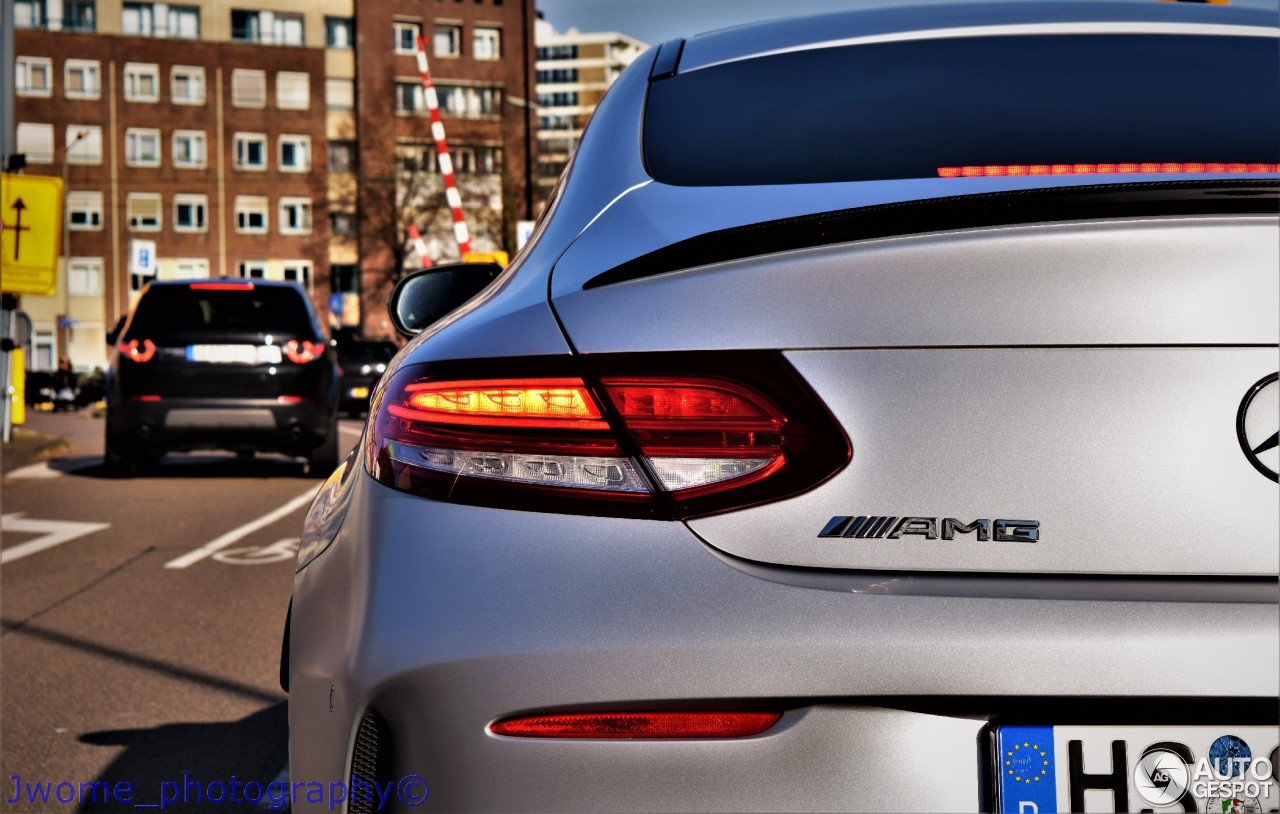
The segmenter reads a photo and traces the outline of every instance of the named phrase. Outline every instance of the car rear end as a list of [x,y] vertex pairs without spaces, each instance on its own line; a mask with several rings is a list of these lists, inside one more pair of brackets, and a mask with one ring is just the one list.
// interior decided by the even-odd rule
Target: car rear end
[[335,417],[336,384],[335,365],[306,297],[296,285],[227,281],[153,283],[144,292],[118,338],[108,399],[108,438],[135,457],[153,456],[168,451],[203,449],[262,450],[306,456],[332,436]]
[[[628,70],[600,106],[546,224],[493,293],[410,346],[377,391],[361,453],[322,492],[302,537],[289,672],[294,776],[424,778],[433,804],[450,810],[1126,810],[1278,805],[1277,449],[1280,309],[1275,15],[1103,5],[1072,12],[1006,6],[977,16],[1015,29],[936,33],[975,18],[853,15],[728,31],[663,46]],[[761,114],[760,94],[794,103]],[[549,311],[536,292],[549,274]]]

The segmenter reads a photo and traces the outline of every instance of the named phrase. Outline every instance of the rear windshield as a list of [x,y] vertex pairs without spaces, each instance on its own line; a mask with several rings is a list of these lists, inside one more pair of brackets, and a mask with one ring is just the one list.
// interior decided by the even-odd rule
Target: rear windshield
[[1274,163],[1280,161],[1280,60],[1276,38],[1184,35],[1038,35],[926,40],[826,48],[751,59],[678,74],[651,84],[645,114],[643,145],[649,174],[662,183],[685,186],[808,183],[935,177],[942,166],[1179,162]]
[[308,306],[301,291],[286,287],[256,287],[237,290],[203,290],[177,286],[156,286],[148,289],[139,301],[128,331],[130,338],[149,338],[157,342],[169,336],[214,335],[221,333],[256,333],[311,337],[316,333]]

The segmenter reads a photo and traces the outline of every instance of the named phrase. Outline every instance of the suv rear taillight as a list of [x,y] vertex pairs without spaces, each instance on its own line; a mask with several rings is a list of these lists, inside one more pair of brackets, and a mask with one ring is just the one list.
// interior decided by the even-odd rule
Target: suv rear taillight
[[156,352],[156,346],[151,339],[133,339],[126,342],[120,342],[117,346],[117,350],[120,354],[134,362],[141,363],[149,362],[154,356]]
[[441,500],[528,510],[635,517],[678,518],[723,511],[787,497],[814,487],[844,466],[851,456],[849,441],[826,410],[779,354],[735,353],[714,354],[618,355],[558,359],[523,359],[410,366],[397,371],[377,397],[365,460],[370,473],[387,486]]
[[292,362],[298,364],[304,364],[309,363],[323,356],[326,350],[326,345],[322,342],[314,342],[307,340],[289,340],[284,346],[283,351],[286,357]]

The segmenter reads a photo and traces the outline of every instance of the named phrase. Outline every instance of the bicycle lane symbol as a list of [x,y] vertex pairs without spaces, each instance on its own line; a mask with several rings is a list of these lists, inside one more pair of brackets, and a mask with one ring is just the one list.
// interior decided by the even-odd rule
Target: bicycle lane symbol
[[259,546],[224,550],[212,554],[211,558],[216,561],[227,564],[238,565],[254,565],[296,560],[299,543],[298,538],[285,538],[266,546]]

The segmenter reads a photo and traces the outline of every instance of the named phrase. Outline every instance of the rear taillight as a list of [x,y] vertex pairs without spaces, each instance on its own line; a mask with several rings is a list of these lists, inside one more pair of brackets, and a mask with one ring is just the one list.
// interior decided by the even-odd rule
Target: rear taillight
[[616,739],[705,739],[747,737],[759,734],[769,729],[782,717],[776,712],[713,712],[607,712],[572,714],[548,714],[505,719],[492,723],[489,728],[493,734],[509,737]]
[[117,345],[117,352],[134,362],[143,363],[150,361],[154,357],[157,347],[151,339],[133,339],[126,342],[122,342]]
[[[413,366],[399,370],[378,395],[366,452],[369,471],[386,485],[441,500],[528,510],[657,518],[688,517],[779,499],[808,489],[838,471],[850,458],[849,442],[830,415],[778,354],[670,354],[639,360],[626,356],[512,360],[504,366],[523,375],[503,376],[488,363],[474,378],[458,374],[467,364]],[[690,375],[694,371],[715,371],[715,375]]]
[[326,350],[326,345],[321,342],[290,340],[284,345],[283,351],[286,357],[292,362],[299,364],[309,363],[323,356]]

